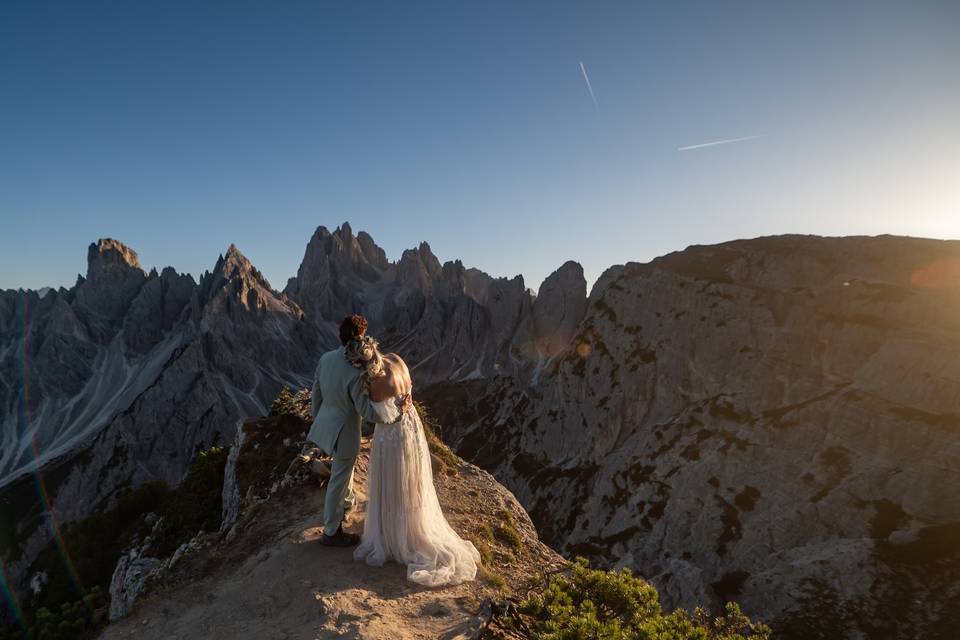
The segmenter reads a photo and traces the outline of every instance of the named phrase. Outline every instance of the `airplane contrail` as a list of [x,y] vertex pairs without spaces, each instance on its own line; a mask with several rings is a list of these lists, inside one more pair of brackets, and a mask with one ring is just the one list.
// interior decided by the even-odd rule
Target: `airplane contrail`
[[591,97],[596,109],[599,110],[599,106],[593,90],[591,83],[584,65],[582,61],[580,61],[579,64],[581,70]]
[[718,145],[732,143],[754,139],[762,137],[761,135],[752,135],[750,136],[740,137],[738,138],[721,140],[698,144],[679,147],[677,151],[683,151]]

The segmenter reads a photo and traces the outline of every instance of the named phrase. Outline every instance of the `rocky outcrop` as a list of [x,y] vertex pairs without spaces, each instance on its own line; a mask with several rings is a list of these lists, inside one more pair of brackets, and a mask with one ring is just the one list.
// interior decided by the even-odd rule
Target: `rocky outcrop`
[[[441,263],[426,242],[405,251],[396,263],[387,262],[382,251],[363,232],[355,238],[348,223],[331,232],[321,226],[309,242],[297,277],[290,280],[284,292],[305,310],[308,320],[316,326],[318,334],[326,335],[330,346],[336,345],[331,329],[348,313],[364,313],[385,348],[399,351],[416,369],[419,385],[450,379],[473,378],[507,374],[528,376],[538,356],[537,335],[534,325],[534,302],[520,275],[512,279],[494,278],[475,269],[467,269],[459,260]],[[578,265],[568,262],[551,281],[539,311],[542,334],[550,348],[561,343],[585,305],[584,285],[576,284]],[[568,317],[550,321],[551,306]]]
[[[150,535],[141,543],[133,546],[120,557],[113,573],[109,589],[109,621],[116,621],[127,615],[142,597],[172,579],[171,575],[175,568],[179,569],[179,564],[182,559],[207,547],[214,542],[215,537],[198,532],[193,538],[182,544],[169,557],[159,558],[152,556],[152,540]],[[157,520],[154,533],[162,522]]]
[[547,357],[552,357],[567,349],[584,316],[587,308],[586,285],[582,267],[576,262],[568,261],[544,280],[533,305],[533,321],[537,344],[537,351]]
[[364,291],[381,280],[387,267],[385,256],[366,234],[362,242],[354,236],[349,223],[345,223],[331,234],[323,225],[317,229],[308,244],[296,277],[289,280],[284,292],[291,298],[298,301],[310,317],[320,322],[337,320],[349,314],[361,312],[364,305]]
[[133,546],[124,553],[119,559],[113,573],[109,589],[110,600],[109,609],[109,620],[116,620],[127,614],[132,608],[135,602],[147,588],[147,583],[153,572],[162,562],[158,559],[149,555],[153,538],[162,522],[156,521],[150,535],[144,541]]
[[568,348],[545,369],[536,384],[503,379],[439,385],[422,396],[454,429],[445,433],[461,454],[489,469],[519,496],[546,539],[564,552],[635,569],[654,580],[670,606],[738,598],[750,613],[773,619],[784,638],[833,637],[949,638],[960,602],[960,548],[954,536],[960,525],[960,423],[956,404],[960,394],[960,281],[949,268],[960,260],[960,243],[902,238],[828,238],[785,236],[690,248],[647,263],[610,269],[593,289],[588,310]]
[[[310,449],[304,437],[309,426],[310,394],[305,390],[297,393],[288,414],[242,420],[225,470],[224,495],[242,496],[228,508],[219,534],[197,536],[189,553],[158,559],[149,557],[149,541],[125,554],[118,562],[111,591],[111,623],[103,632],[102,639],[128,637],[132,630],[140,638],[242,638],[285,637],[411,639],[443,637],[476,640],[491,615],[490,599],[512,592],[523,596],[530,587],[542,587],[544,575],[566,567],[566,562],[540,542],[529,518],[516,499],[489,474],[461,460],[431,436],[432,447],[443,448],[442,458],[451,466],[435,476],[435,486],[448,521],[458,533],[475,541],[484,562],[475,582],[433,590],[408,584],[399,565],[373,567],[354,561],[349,551],[324,548],[316,540],[321,531],[324,480],[312,473],[299,452]],[[359,502],[345,524],[347,530],[358,531],[362,525],[370,440],[364,439],[355,479]]]
[[125,311],[142,287],[147,276],[141,268],[136,252],[114,239],[102,239],[88,248],[88,267],[86,280],[78,283],[75,293],[77,303],[74,307],[94,340],[102,344],[110,339],[116,331],[118,321],[122,320]]
[[244,512],[256,507],[281,490],[300,485],[319,476],[312,464],[322,453],[306,440],[306,434],[312,421],[310,414],[310,391],[303,389],[293,396],[291,411],[282,415],[244,419],[238,424],[236,438],[229,451],[225,466],[222,496],[222,517],[220,531],[229,540],[235,536],[238,524],[243,518]]

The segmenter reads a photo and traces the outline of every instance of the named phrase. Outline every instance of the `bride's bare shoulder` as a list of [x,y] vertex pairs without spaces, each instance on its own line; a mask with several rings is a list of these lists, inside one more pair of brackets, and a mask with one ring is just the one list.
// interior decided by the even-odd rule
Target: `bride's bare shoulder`
[[383,359],[387,361],[388,363],[401,369],[402,370],[406,370],[407,368],[405,361],[397,354],[391,352],[383,355]]
[[400,379],[405,381],[409,386],[410,380],[410,374],[407,366],[404,360],[396,353],[388,353],[383,356],[384,359],[394,375],[398,375]]

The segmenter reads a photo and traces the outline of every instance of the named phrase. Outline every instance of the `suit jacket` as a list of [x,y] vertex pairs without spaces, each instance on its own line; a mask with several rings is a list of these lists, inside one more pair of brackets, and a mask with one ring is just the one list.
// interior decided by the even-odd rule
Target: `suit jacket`
[[360,449],[362,421],[377,422],[382,421],[361,384],[361,370],[352,366],[346,359],[344,346],[322,355],[316,368],[312,392],[312,410],[314,421],[308,433],[308,439],[314,442],[325,452],[336,457],[352,457],[358,455]]

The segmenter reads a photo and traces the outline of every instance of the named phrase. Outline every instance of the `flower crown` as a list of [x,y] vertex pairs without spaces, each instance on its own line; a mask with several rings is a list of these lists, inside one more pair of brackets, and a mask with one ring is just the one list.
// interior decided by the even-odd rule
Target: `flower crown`
[[346,358],[354,368],[367,370],[368,373],[375,374],[379,372],[380,365],[379,358],[376,357],[378,353],[378,341],[371,336],[365,335],[353,339],[346,345],[345,354]]

